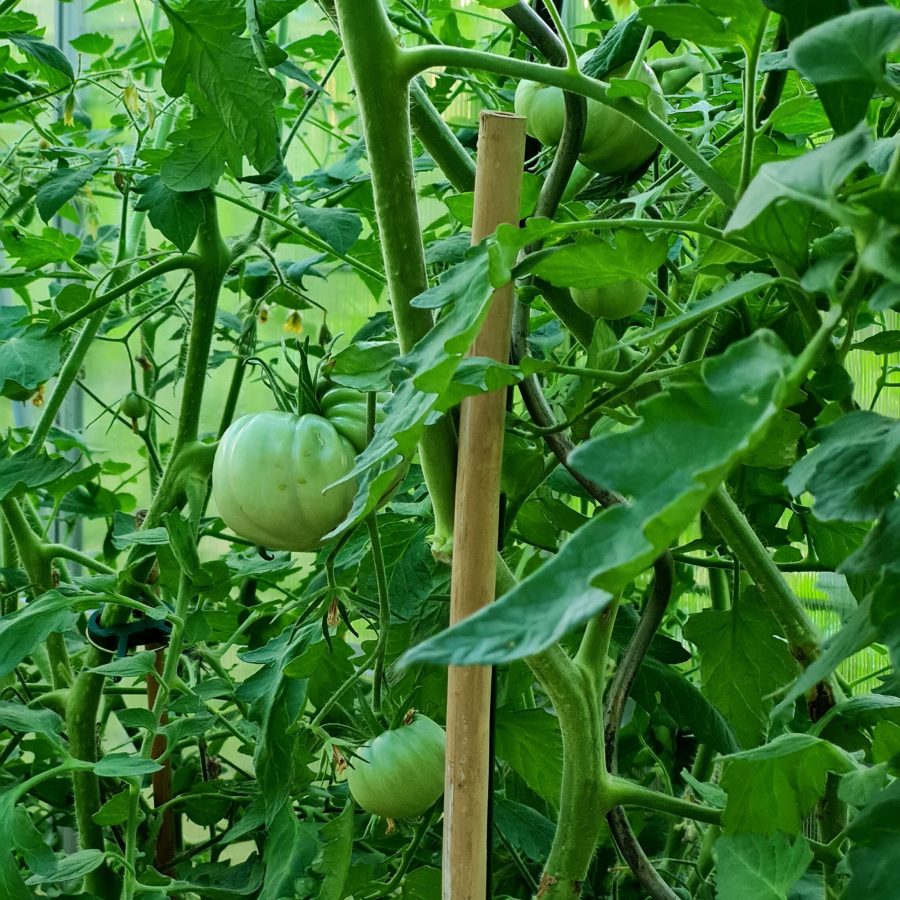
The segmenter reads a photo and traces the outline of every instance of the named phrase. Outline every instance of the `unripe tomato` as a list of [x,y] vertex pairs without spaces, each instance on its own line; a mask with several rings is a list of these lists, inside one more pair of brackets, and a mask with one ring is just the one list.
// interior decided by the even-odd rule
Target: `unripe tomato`
[[575,303],[584,311],[597,318],[613,320],[626,317],[635,313],[642,307],[647,297],[647,289],[640,281],[628,279],[587,289],[571,288],[571,295]]
[[445,731],[436,722],[415,712],[411,722],[397,729],[384,732],[369,743],[361,747],[347,769],[347,782],[353,799],[367,812],[387,818],[398,819],[418,816],[427,811],[443,793],[444,781]]
[[357,488],[352,481],[329,487],[352,470],[357,451],[350,437],[353,431],[343,432],[341,420],[312,414],[299,416],[288,412],[271,411],[244,416],[231,425],[220,440],[213,464],[213,495],[220,515],[236,534],[268,548],[304,552],[318,549],[325,535],[346,518]]
[[135,391],[130,391],[123,399],[120,405],[120,412],[129,419],[136,420],[140,419],[146,416],[149,410],[149,405],[147,399],[142,395]]
[[[638,169],[648,161],[658,147],[657,141],[625,116],[602,103],[588,99],[587,104],[587,120],[580,161],[586,168],[607,176],[627,174]],[[515,112],[526,117],[526,131],[546,145],[555,147],[561,140],[565,120],[563,90],[558,88],[523,80],[517,87],[515,98]],[[656,76],[648,66],[642,65],[636,78],[650,86],[649,110],[659,117],[664,117],[666,108],[664,97]],[[609,73],[608,78],[624,78],[631,66],[626,65]],[[593,53],[589,52],[581,57],[579,61],[582,66]]]

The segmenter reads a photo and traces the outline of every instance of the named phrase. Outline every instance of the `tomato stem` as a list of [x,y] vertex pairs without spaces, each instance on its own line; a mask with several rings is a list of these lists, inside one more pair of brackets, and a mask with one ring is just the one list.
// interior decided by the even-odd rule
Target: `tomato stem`
[[[413,168],[409,107],[409,82],[415,73],[406,73],[401,66],[401,53],[381,0],[341,0],[336,5],[344,46],[356,89],[371,168],[375,206],[393,314],[402,353],[406,353],[429,332],[433,324],[431,311],[410,306],[412,299],[428,288]],[[435,514],[434,552],[446,554],[452,544],[456,462],[455,457],[456,438],[450,419],[446,416],[425,430],[419,444],[419,457]]]

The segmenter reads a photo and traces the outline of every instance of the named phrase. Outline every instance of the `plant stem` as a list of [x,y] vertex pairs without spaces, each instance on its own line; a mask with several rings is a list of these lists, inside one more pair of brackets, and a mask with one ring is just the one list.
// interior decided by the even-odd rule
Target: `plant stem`
[[[208,448],[196,444],[201,401],[207,375],[208,359],[214,328],[218,294],[228,263],[229,255],[219,230],[214,197],[208,193],[203,196],[205,220],[198,233],[198,254],[196,267],[192,264],[195,286],[194,314],[192,322],[179,417],[173,449],[164,474],[144,521],[143,528],[155,527],[163,513],[174,507],[192,470]],[[97,715],[105,678],[87,670],[105,662],[108,654],[92,646],[85,656],[85,667],[74,681],[66,715],[72,756],[91,762],[97,759]],[[76,820],[82,848],[103,848],[103,830],[93,820],[93,815],[100,807],[99,779],[92,771],[82,771],[73,776]],[[105,900],[117,900],[119,893],[118,878],[108,866],[102,866],[85,876],[85,888]],[[127,619],[128,610],[125,606],[106,605],[103,625],[117,624]],[[126,567],[125,579],[131,578],[130,567]]]
[[[341,0],[336,5],[344,46],[356,89],[371,168],[377,219],[395,324],[402,354],[407,352],[430,331],[433,323],[430,311],[411,307],[411,300],[427,288],[427,282],[411,148],[408,82],[414,73],[404,74],[393,30],[380,0]],[[452,543],[456,461],[454,430],[447,416],[425,430],[418,449],[435,516],[434,551],[445,552]]]
[[611,783],[611,796],[617,805],[626,806],[636,806],[657,811],[678,817],[691,819],[717,825],[721,823],[722,810],[704,806],[673,796],[649,789],[626,780],[614,777]]
[[384,661],[388,638],[390,633],[391,611],[383,554],[377,523],[377,513],[372,513],[367,521],[379,601],[379,627],[374,656],[372,708],[376,716],[381,716],[382,708],[382,687],[384,672]]
[[198,264],[197,257],[187,254],[178,254],[153,265],[104,293],[96,296],[82,308],[62,319],[50,328],[48,333],[53,334],[60,333],[97,311],[104,311],[109,304],[155,278],[173,271],[186,269],[193,270]]
[[758,134],[757,121],[756,82],[761,51],[771,13],[767,10],[762,17],[753,47],[745,54],[746,64],[744,75],[744,141],[742,152],[741,176],[737,193],[739,198],[743,194],[751,180],[755,141]]
[[816,629],[758,537],[723,485],[719,485],[707,502],[704,512],[751,577],[779,623],[793,655],[805,669],[819,653],[819,637]]
[[701,155],[665,123],[631,98],[609,98],[607,85],[587,76],[562,68],[517,60],[479,51],[440,45],[428,45],[400,51],[393,45],[392,54],[399,54],[402,60],[402,70],[410,77],[431,68],[444,66],[485,71],[519,80],[525,79],[561,88],[565,91],[579,94],[609,106],[630,119],[665,146],[716,194],[728,208],[734,207],[735,199],[733,188],[727,180],[717,173]]

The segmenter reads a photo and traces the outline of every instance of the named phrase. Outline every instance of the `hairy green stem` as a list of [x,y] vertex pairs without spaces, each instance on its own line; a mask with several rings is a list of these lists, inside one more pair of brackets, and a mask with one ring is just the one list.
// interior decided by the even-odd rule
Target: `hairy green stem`
[[[230,257],[219,230],[214,197],[206,193],[203,197],[205,220],[198,233],[198,263],[193,267],[195,287],[194,312],[189,339],[180,413],[172,452],[163,477],[144,522],[145,529],[157,525],[162,514],[175,506],[184,488],[184,481],[208,454],[209,448],[197,443],[200,408],[207,372],[219,291]],[[108,654],[92,646],[86,654],[85,667],[75,680],[69,699],[67,722],[71,752],[77,758],[91,762],[97,759],[97,716],[105,678],[87,670],[105,662]],[[92,818],[100,806],[99,782],[96,775],[88,771],[73,775],[76,819],[82,848],[103,848],[103,831]],[[119,895],[118,878],[106,865],[86,875],[85,888],[105,900],[115,900]],[[128,617],[128,607],[107,605],[103,620],[105,625],[121,623]]]
[[[411,307],[411,300],[428,288],[412,158],[409,107],[409,81],[414,73],[403,73],[400,52],[381,0],[339,0],[336,6],[344,46],[357,94],[371,169],[376,212],[392,308],[401,351],[405,353],[429,332],[433,323],[430,311]],[[456,461],[454,430],[447,416],[425,430],[419,445],[420,460],[435,514],[434,549],[444,553],[452,543]]]
[[714,170],[703,157],[671,128],[639,103],[629,98],[609,98],[608,85],[580,73],[575,73],[563,68],[527,62],[478,51],[440,45],[430,45],[399,51],[394,44],[393,53],[402,57],[402,68],[409,78],[431,68],[443,66],[485,71],[519,80],[526,79],[553,86],[581,95],[609,106],[630,119],[666,147],[680,160],[730,208],[734,206],[735,196],[731,184]]
[[707,501],[704,512],[753,580],[764,600],[778,620],[793,655],[805,669],[819,653],[819,636],[815,627],[757,535],[724,486],[720,484]]
[[49,333],[54,334],[63,332],[73,325],[96,312],[104,310],[110,303],[158,277],[173,271],[188,269],[192,270],[200,264],[196,256],[188,254],[177,254],[151,266],[129,279],[119,284],[102,294],[96,296],[77,311],[62,319],[49,329]]

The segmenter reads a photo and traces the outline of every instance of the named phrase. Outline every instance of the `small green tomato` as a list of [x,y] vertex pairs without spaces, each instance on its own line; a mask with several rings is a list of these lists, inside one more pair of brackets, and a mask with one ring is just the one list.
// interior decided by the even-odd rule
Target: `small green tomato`
[[444,787],[444,764],[446,736],[443,728],[432,720],[413,711],[407,717],[408,723],[394,730],[386,731],[367,744],[359,748],[347,771],[347,780],[350,792],[357,804],[369,813],[391,819],[400,819],[418,816],[426,812],[442,795]]
[[581,289],[572,287],[571,294],[574,301],[581,309],[594,317],[611,320],[623,318],[634,314],[642,307],[647,297],[647,289],[641,282],[629,279],[596,287]]

